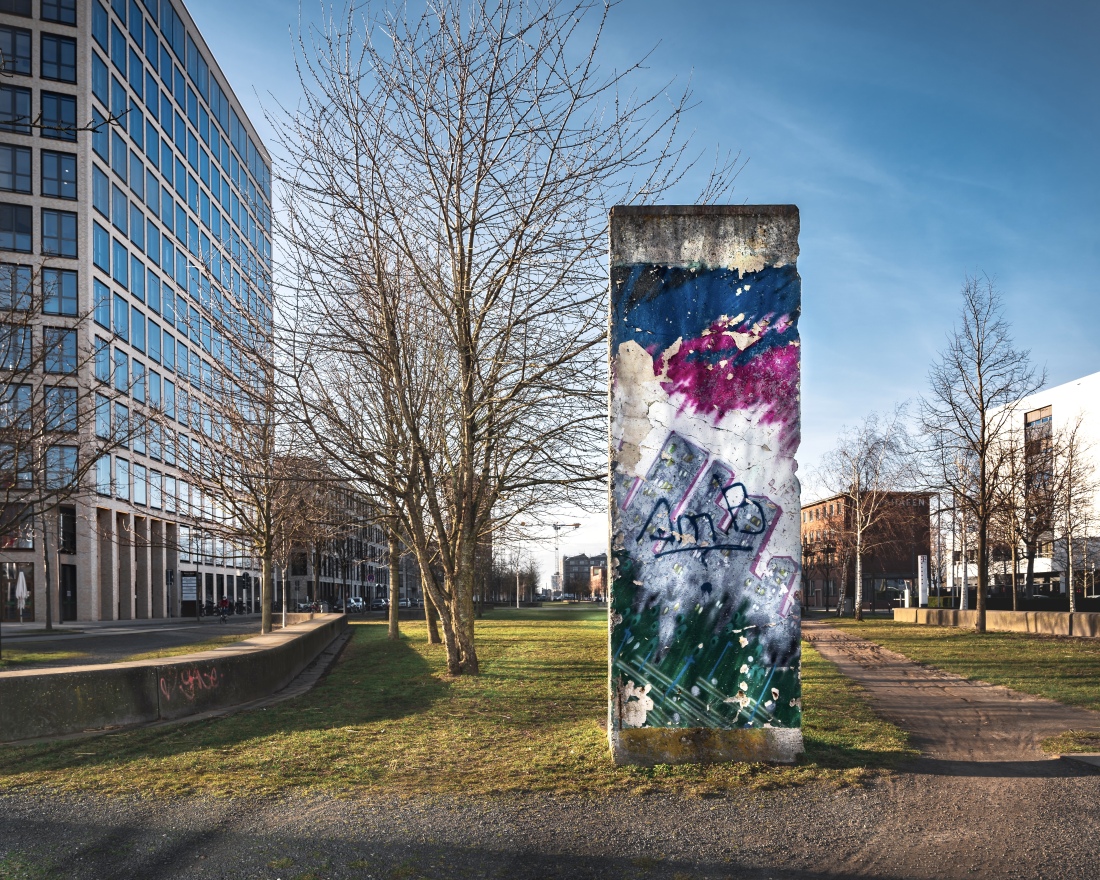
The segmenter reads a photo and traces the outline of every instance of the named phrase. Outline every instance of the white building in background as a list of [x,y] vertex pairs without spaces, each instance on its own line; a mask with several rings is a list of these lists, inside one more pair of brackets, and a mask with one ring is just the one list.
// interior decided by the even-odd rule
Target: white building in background
[[[1076,426],[1077,438],[1086,463],[1085,468],[1100,483],[1100,371],[1087,376],[1037,392],[1021,400],[1018,405],[1016,418],[1022,420],[1029,459],[1043,453],[1043,444]],[[1075,579],[1078,589],[1090,598],[1100,595],[1096,583],[1096,570],[1100,563],[1100,484],[1093,499],[1087,535],[1075,536],[1074,561]],[[1042,541],[1035,562],[1035,571],[1045,588],[1055,593],[1066,593],[1067,545],[1056,530],[1048,540]]]

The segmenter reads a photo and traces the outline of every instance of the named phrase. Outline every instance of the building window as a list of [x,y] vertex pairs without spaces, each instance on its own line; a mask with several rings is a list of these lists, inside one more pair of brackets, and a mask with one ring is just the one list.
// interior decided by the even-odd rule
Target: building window
[[129,383],[129,370],[128,357],[124,351],[116,348],[114,352],[114,382],[116,390],[122,393],[128,393]]
[[51,373],[69,374],[76,370],[77,352],[77,334],[75,330],[48,327],[43,330],[44,334],[45,354],[45,371]]
[[[30,420],[32,393],[31,386],[24,384],[14,385],[6,383],[0,390],[0,427],[5,429],[16,428],[24,430],[31,428]],[[5,452],[11,451],[8,447]]]
[[77,430],[77,389],[65,386],[57,386],[45,388],[45,403],[46,431],[74,432]]
[[48,314],[72,316],[76,316],[78,309],[78,276],[75,270],[48,268],[44,268],[43,276],[44,311]]
[[33,189],[31,165],[32,154],[30,148],[7,145],[0,145],[0,190],[25,193],[31,193]]
[[54,446],[46,449],[46,486],[50,489],[60,489],[73,485],[76,479],[78,454],[76,446]]
[[111,369],[110,346],[106,341],[97,337],[95,341],[94,367],[95,373],[95,377],[98,381],[109,384],[111,376]]
[[59,531],[58,551],[63,554],[76,554],[76,508],[72,506],[61,506],[59,510],[58,533]]
[[97,393],[95,396],[95,432],[97,437],[108,441],[111,437],[111,403],[107,397]]
[[127,232],[128,228],[128,210],[129,204],[125,194],[118,186],[111,185],[112,201],[112,223],[124,236]]
[[45,33],[41,34],[41,77],[46,79],[72,83],[77,82],[76,69],[76,42],[74,38]]
[[114,408],[114,440],[125,447],[129,447],[129,433],[130,429],[129,414],[129,408],[125,405],[115,401]]
[[31,0],[0,0],[0,12],[8,13],[14,15],[29,18],[32,16],[32,5]]
[[120,294],[114,294],[114,331],[119,337],[125,341],[129,341],[129,316],[128,307],[125,299]]
[[112,255],[113,271],[112,276],[114,280],[124,287],[128,287],[128,252],[123,244],[116,240],[112,240]]
[[108,219],[110,218],[110,192],[111,188],[108,176],[97,165],[93,165],[92,183],[93,205],[94,209]]
[[4,130],[18,133],[31,134],[31,89],[6,85],[0,87],[0,130]]
[[97,493],[101,495],[110,496],[112,492],[112,480],[111,455],[104,455],[99,458],[96,463],[96,487]]
[[9,310],[24,311],[30,308],[32,300],[32,267],[27,265],[0,263],[0,310]]
[[42,209],[42,245],[44,254],[71,257],[77,257],[77,214],[72,212]]
[[93,117],[92,138],[92,144],[94,152],[105,162],[109,162],[109,127],[107,122],[97,108],[93,107],[92,113]]
[[[34,550],[34,537],[33,522],[28,518],[19,517],[17,513],[18,505],[5,505],[0,512],[0,550]],[[31,589],[33,582],[33,567],[28,565],[25,569],[27,586]],[[15,568],[12,563],[2,563],[4,569]],[[13,580],[17,575],[8,575],[5,570],[5,580]]]
[[69,25],[76,25],[76,0],[42,0],[41,9],[41,19]]
[[42,166],[42,195],[72,200],[77,198],[76,180],[77,176],[77,156],[70,154],[44,150],[41,154]]
[[42,112],[42,137],[71,141],[77,141],[77,111],[76,98],[72,96],[46,92],[42,92],[41,98]]
[[123,500],[129,500],[130,494],[129,461],[121,458],[116,458],[116,497]]
[[93,263],[104,272],[110,274],[110,237],[106,230],[96,222],[93,222]]
[[135,503],[144,506],[147,504],[147,495],[146,470],[145,466],[135,463],[133,467],[133,499]]
[[0,52],[2,56],[3,65],[0,69],[0,74],[7,75],[32,75],[32,33],[27,29],[5,26],[0,28]]
[[5,250],[29,253],[33,251],[33,209],[29,206],[24,206],[5,203],[0,203],[0,250]]

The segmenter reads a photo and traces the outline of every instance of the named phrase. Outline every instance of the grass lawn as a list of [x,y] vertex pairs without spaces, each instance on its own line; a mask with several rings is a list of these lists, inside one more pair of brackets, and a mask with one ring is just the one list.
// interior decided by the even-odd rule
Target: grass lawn
[[83,658],[87,654],[77,651],[52,651],[46,652],[9,647],[5,644],[0,661],[0,669],[8,668],[13,669],[44,663],[56,663],[63,660],[74,660]]
[[258,633],[250,632],[248,633],[229,634],[217,636],[198,642],[175,646],[126,656],[112,662],[127,662],[154,659],[184,655],[210,650],[254,637]]
[[902,731],[872,715],[855,684],[807,647],[803,664],[805,759],[795,767],[744,765],[614,767],[601,721],[606,717],[606,610],[579,607],[493,612],[478,624],[478,647],[483,673],[477,678],[448,678],[442,648],[425,644],[423,623],[403,623],[401,641],[387,641],[385,623],[352,623],[353,636],[335,668],[310,693],[271,707],[221,719],[22,747],[5,747],[0,753],[0,788],[42,785],[68,791],[91,790],[112,794],[179,795],[195,793],[242,796],[271,794],[290,789],[393,793],[454,792],[485,794],[530,791],[564,792],[657,791],[709,794],[741,787],[778,787],[823,780],[837,784],[857,783],[913,754]]
[[831,624],[859,635],[921,663],[930,665],[967,678],[1009,687],[1021,692],[1049,698],[1066,704],[1100,711],[1100,640],[1011,633],[979,633],[965,629],[896,623],[888,619],[866,620],[859,623],[850,618],[830,617],[826,620]]

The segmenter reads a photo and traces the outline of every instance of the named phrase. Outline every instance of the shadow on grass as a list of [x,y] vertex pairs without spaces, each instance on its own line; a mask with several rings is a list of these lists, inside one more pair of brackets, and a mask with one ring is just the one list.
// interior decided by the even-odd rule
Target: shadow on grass
[[137,758],[165,758],[206,749],[226,750],[254,740],[399,719],[423,712],[448,693],[450,684],[433,673],[439,671],[405,640],[388,641],[385,627],[352,626],[353,636],[334,668],[311,692],[267,708],[247,710],[228,717],[133,730],[59,742],[5,747],[0,754],[0,778],[30,771],[86,770],[98,763],[106,765]]

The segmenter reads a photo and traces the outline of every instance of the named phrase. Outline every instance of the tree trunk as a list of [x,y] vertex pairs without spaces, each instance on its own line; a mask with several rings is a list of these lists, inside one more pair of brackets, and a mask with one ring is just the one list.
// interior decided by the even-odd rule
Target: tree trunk
[[272,629],[273,577],[273,566],[270,552],[263,554],[261,561],[261,633],[270,633]]
[[319,601],[320,572],[321,554],[319,545],[315,542],[314,546],[313,582],[312,595],[306,597],[312,601]]
[[1070,613],[1074,613],[1076,609],[1074,586],[1073,582],[1074,578],[1073,545],[1071,532],[1067,528],[1067,534],[1066,538],[1067,546],[1067,588],[1069,599],[1069,609]]
[[980,522],[978,532],[978,563],[976,605],[976,619],[975,628],[977,632],[986,632],[986,599],[988,579],[988,531],[984,522]]
[[285,565],[281,566],[282,572],[282,626],[285,630],[288,624],[289,585],[289,567]]
[[846,599],[848,563],[845,561],[842,566],[840,583],[838,592],[836,614],[837,617],[843,617],[844,604]]
[[424,603],[425,615],[428,633],[428,644],[441,644],[442,641],[439,630],[439,614],[433,602],[427,589],[422,585],[422,592]]
[[862,621],[863,617],[862,611],[863,591],[862,543],[860,534],[857,530],[857,544],[855,556],[855,565],[854,616],[855,620]]
[[390,599],[388,621],[388,638],[392,640],[400,639],[399,622],[399,575],[400,559],[398,541],[391,530],[388,534],[388,544],[389,588]]
[[40,516],[42,527],[41,531],[42,537],[41,545],[42,549],[41,559],[43,564],[45,611],[45,628],[48,632],[53,630],[52,611],[53,607],[51,583],[51,569],[50,562],[48,517],[45,513]]
[[473,599],[474,578],[473,551],[467,551],[462,554],[463,567],[458,574],[457,583],[458,588],[454,593],[454,607],[453,612],[455,637],[459,652],[461,673],[475,675],[479,674],[479,666],[474,642],[475,614]]
[[1025,594],[1026,598],[1031,599],[1034,594],[1034,564],[1037,551],[1037,540],[1026,544],[1027,562],[1025,580]]
[[1011,551],[1011,562],[1012,568],[1011,579],[1012,601],[1012,611],[1018,611],[1018,548],[1014,539]]

